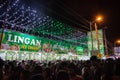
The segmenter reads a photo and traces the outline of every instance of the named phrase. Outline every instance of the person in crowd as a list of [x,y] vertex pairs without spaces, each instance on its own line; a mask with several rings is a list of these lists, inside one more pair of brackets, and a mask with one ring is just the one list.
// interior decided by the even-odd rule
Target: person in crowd
[[110,58],[105,60],[99,59],[95,56],[93,56],[89,59],[91,60],[82,61],[84,60],[56,60],[48,62],[42,61],[42,62],[31,60],[27,60],[19,61],[15,60],[11,61],[9,60],[5,60],[5,61],[0,58],[0,80],[120,80],[120,60],[119,58],[114,60]]
[[[38,74],[34,75],[33,75],[30,80],[45,80],[43,76],[44,75]],[[28,79],[27,78],[27,80],[28,80]]]
[[70,80],[69,75],[65,70],[62,70],[58,72],[56,80]]

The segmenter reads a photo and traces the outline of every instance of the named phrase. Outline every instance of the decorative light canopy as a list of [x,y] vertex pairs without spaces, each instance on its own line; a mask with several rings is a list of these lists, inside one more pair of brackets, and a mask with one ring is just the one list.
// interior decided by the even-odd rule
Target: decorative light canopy
[[6,29],[10,29],[18,31],[25,33],[31,34],[42,37],[54,40],[63,41],[67,43],[71,43],[76,45],[80,45],[87,42],[86,35],[86,34],[75,28],[65,24],[52,18],[52,17],[46,15],[42,13],[40,13],[30,7],[26,7],[25,5],[21,5],[20,1],[18,0],[12,0],[10,3],[10,0],[6,0],[6,1],[0,3],[0,11],[1,9],[0,16],[0,23],[5,23],[5,27]]

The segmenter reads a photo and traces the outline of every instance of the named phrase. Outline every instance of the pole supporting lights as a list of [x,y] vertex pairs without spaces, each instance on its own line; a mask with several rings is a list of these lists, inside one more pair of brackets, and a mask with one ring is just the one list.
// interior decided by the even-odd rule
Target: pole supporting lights
[[97,46],[98,51],[100,52],[99,39],[98,32],[98,28],[96,23],[99,22],[103,21],[102,20],[102,16],[97,16],[95,20],[90,22],[90,27],[91,39],[91,53],[92,53],[94,49],[93,50],[94,46],[93,48],[93,41],[94,43],[93,38],[93,34],[92,29],[93,31],[92,26],[94,24],[95,31],[96,33],[95,32],[96,36]]
[[91,38],[91,54],[93,50],[93,38],[92,27],[93,22],[90,22],[90,32],[91,36],[90,34]]

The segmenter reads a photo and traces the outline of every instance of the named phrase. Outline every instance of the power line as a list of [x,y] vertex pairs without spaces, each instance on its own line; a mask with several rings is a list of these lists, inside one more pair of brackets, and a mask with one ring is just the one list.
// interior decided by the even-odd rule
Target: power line
[[[63,18],[71,22],[84,28],[87,27],[74,21],[64,16],[59,13],[58,13],[47,7],[39,6],[41,7],[48,10],[48,11],[53,13],[58,16]],[[82,31],[87,32],[87,30],[79,29]]]
[[[62,6],[57,3],[56,5],[63,9],[64,11],[73,16],[73,11],[66,10],[65,8],[61,7]],[[79,21],[86,25],[88,26],[89,25],[85,23],[87,22],[81,21]],[[80,18],[76,17],[77,21],[79,19],[80,20]],[[90,28],[87,27],[83,27],[88,29]]]
[[61,7],[58,3],[59,6],[66,11],[67,11],[71,12],[69,14],[72,12],[73,13],[78,16],[77,18],[76,16],[76,18],[80,19],[78,17],[80,17],[83,21],[80,22],[84,22],[83,23],[88,25],[89,21],[81,16],[81,15],[74,10],[69,6],[68,8],[68,6],[64,4],[65,3],[58,0],[56,1],[58,2],[68,9],[69,10],[65,10],[65,8]]

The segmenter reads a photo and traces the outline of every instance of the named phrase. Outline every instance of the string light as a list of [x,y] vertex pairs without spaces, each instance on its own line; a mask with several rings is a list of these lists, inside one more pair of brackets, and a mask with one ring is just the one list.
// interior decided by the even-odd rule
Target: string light
[[0,5],[0,9],[4,6],[6,5],[7,1],[7,0],[2,4]]
[[[4,12],[0,15],[1,19],[5,16],[6,14],[7,18],[6,24],[12,28],[16,30],[18,29],[21,30],[21,28],[23,33],[23,30],[27,31],[29,31],[27,32],[32,31],[33,34],[37,33],[36,32],[40,34],[43,34],[45,38],[45,35],[47,35],[46,37],[50,39],[62,40],[62,41],[67,43],[69,42],[77,44],[80,44],[81,43],[79,39],[83,38],[86,35],[80,31],[76,29],[74,29],[70,26],[64,24],[48,16],[44,15],[40,13],[39,14],[38,16],[38,12],[30,7],[31,6],[27,7],[23,6],[25,5],[20,5],[18,4],[19,0],[15,0],[12,4],[11,6],[11,3],[7,9],[7,13],[5,12]],[[0,5],[0,9],[8,3],[7,1],[5,2],[4,3]],[[0,22],[4,22],[4,18],[3,20],[1,20],[0,21]]]

